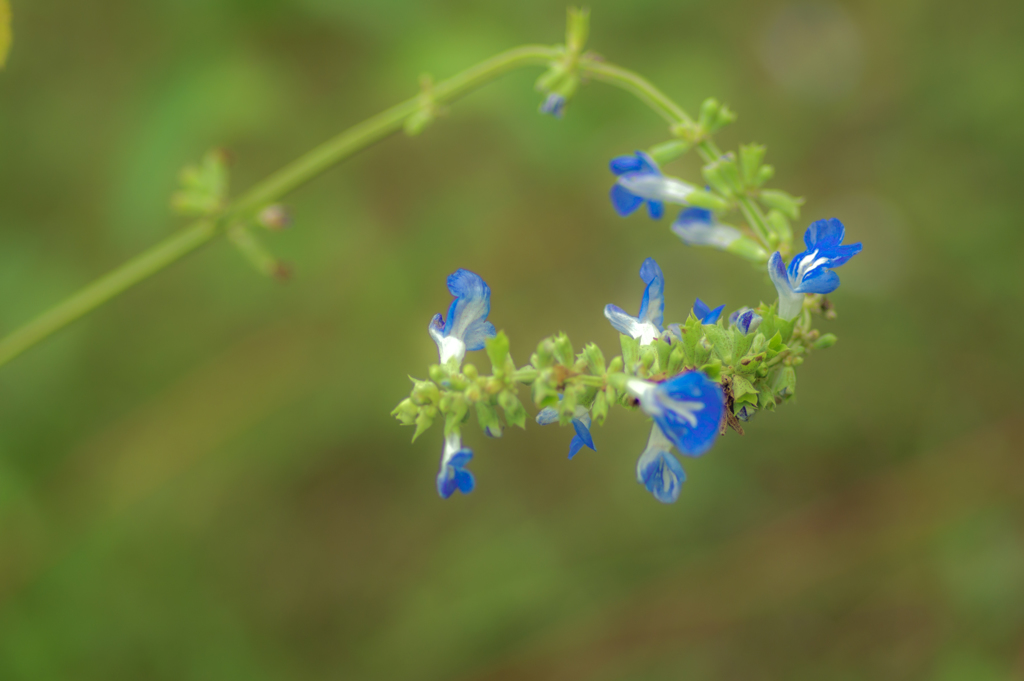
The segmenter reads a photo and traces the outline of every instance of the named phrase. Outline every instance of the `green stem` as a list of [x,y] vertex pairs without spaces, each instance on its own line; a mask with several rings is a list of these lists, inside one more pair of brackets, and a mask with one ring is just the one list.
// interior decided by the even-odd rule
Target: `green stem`
[[693,122],[686,112],[656,87],[641,76],[629,70],[598,60],[594,57],[585,55],[580,61],[580,74],[618,87],[632,93],[662,116],[670,125]]
[[[346,158],[400,130],[406,118],[420,109],[423,100],[417,95],[353,127],[313,150],[256,185],[226,208],[220,220],[206,219],[192,224],[84,288],[0,340],[0,365],[5,364],[37,343],[210,241],[223,231],[223,226],[239,216],[246,216],[279,199]],[[501,53],[434,86],[433,99],[437,102],[453,101],[508,72],[524,66],[544,65],[560,54],[555,47],[525,46]]]

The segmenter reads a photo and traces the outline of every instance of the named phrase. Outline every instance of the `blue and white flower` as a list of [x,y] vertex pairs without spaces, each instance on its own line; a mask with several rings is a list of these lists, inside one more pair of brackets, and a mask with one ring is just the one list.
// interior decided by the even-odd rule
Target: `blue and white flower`
[[638,316],[633,317],[618,307],[610,304],[605,307],[604,314],[616,330],[623,334],[640,340],[641,345],[648,345],[661,336],[664,317],[664,276],[659,266],[653,258],[646,258],[640,269],[640,277],[647,285],[644,292]]
[[826,294],[836,290],[840,284],[839,277],[832,269],[841,266],[862,250],[862,243],[842,245],[846,230],[839,220],[833,219],[815,221],[806,231],[804,237],[807,250],[793,257],[787,269],[780,252],[774,252],[768,263],[769,274],[778,292],[779,298],[779,316],[787,320],[795,318],[801,311],[805,294]]
[[641,409],[652,418],[661,430],[683,454],[690,456],[700,456],[711,448],[717,438],[723,414],[724,396],[721,387],[699,371],[688,371],[660,384],[631,377],[626,385],[627,392],[639,400]]
[[692,246],[710,246],[724,251],[743,234],[737,228],[718,223],[711,211],[697,207],[690,207],[683,210],[672,225],[672,230],[686,244]]
[[540,107],[540,112],[561,119],[564,114],[564,110],[567,100],[563,95],[556,93],[549,93]]
[[748,307],[744,307],[732,313],[729,317],[729,322],[732,327],[738,329],[742,334],[746,335],[755,331],[759,326],[763,320],[761,316]]
[[460,435],[456,433],[446,437],[439,471],[437,477],[437,488],[439,495],[446,500],[457,490],[464,494],[468,494],[474,489],[475,483],[474,477],[465,467],[474,456],[470,449],[462,447]]
[[447,285],[450,292],[456,298],[450,305],[446,319],[439,313],[434,316],[428,327],[428,331],[437,345],[441,365],[452,361],[456,366],[460,365],[467,350],[473,351],[483,349],[485,345],[485,339],[496,336],[496,330],[492,323],[486,321],[490,308],[490,288],[479,275],[464,269],[460,269],[447,277]]
[[[581,448],[585,446],[596,451],[590,430],[591,424],[591,416],[589,410],[582,406],[577,405],[574,410],[574,414],[571,421],[576,433],[570,444],[568,458],[572,459]],[[540,425],[548,425],[559,421],[559,413],[555,408],[547,407],[539,412],[535,421]]]
[[702,324],[715,324],[719,319],[724,309],[724,304],[712,309],[700,299],[697,298],[693,307],[693,312],[695,317],[700,320]]
[[652,428],[647,445],[637,462],[637,479],[661,503],[674,503],[678,498],[682,484],[686,478],[685,473],[678,459],[671,453],[673,444],[665,435],[656,423]]
[[618,156],[610,162],[610,169],[618,178],[610,193],[614,208],[620,216],[626,216],[636,211],[643,203],[647,201],[649,216],[654,219],[660,219],[664,213],[664,203],[688,205],[687,198],[698,188],[681,180],[663,175],[656,162],[647,154],[638,150],[634,155]]

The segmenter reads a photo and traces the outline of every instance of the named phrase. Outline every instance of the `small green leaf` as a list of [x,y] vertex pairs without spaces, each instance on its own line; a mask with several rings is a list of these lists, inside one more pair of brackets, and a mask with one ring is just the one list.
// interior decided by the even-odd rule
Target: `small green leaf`
[[732,389],[734,402],[738,404],[742,402],[753,404],[757,404],[758,398],[758,392],[750,382],[745,378],[736,374],[732,379]]
[[708,378],[713,381],[717,381],[721,378],[722,362],[718,358],[708,363],[701,366],[700,371],[707,375]]
[[720,326],[719,325],[703,325],[703,331],[706,337],[710,342],[717,356],[725,363],[731,363],[733,355],[733,337],[730,331]]
[[506,365],[506,360],[509,356],[509,341],[507,336],[504,331],[499,331],[494,337],[485,339],[485,347],[492,366],[492,372],[496,376],[504,372]]
[[799,220],[800,212],[800,207],[804,202],[803,198],[794,197],[784,191],[778,190],[761,190],[758,195],[760,202],[770,209],[776,209],[792,220]]
[[591,343],[584,347],[583,354],[586,360],[588,368],[593,375],[602,376],[606,373],[606,365],[604,356],[600,348],[595,343]]
[[639,340],[633,338],[620,333],[620,341],[622,352],[622,356],[625,366],[625,370],[630,372],[634,371],[639,361],[640,349]]
[[480,427],[491,437],[501,437],[502,430],[496,407],[484,401],[475,403],[475,407]]
[[517,426],[525,429],[526,417],[526,411],[519,399],[511,392],[507,390],[499,394],[498,401],[504,412],[507,423],[511,426]]

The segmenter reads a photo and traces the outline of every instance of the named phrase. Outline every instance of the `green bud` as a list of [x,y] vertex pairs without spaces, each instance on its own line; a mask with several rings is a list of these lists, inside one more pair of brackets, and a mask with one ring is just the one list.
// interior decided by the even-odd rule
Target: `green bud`
[[804,202],[803,198],[794,197],[783,191],[779,190],[761,190],[758,195],[760,202],[770,209],[775,209],[780,211],[787,217],[793,220],[799,219],[800,213],[800,207]]
[[448,372],[446,368],[440,365],[436,364],[429,367],[428,374],[431,380],[437,383],[440,383],[448,378]]
[[538,91],[544,93],[550,92],[565,78],[568,73],[565,66],[562,62],[552,62],[550,66],[535,82],[534,88]]
[[445,396],[450,398],[447,410],[442,407],[442,409],[445,413],[445,436],[457,433],[461,424],[466,418],[468,414],[469,406],[468,402],[463,395],[456,393],[450,393]]
[[727,199],[710,192],[698,189],[692,192],[686,197],[686,201],[691,205],[716,212],[722,212],[728,210],[731,204]]
[[657,358],[657,354],[652,344],[639,347],[639,362],[644,371],[649,374]]
[[721,378],[722,362],[717,359],[701,366],[700,371],[707,375],[708,378],[713,381],[717,381]]
[[626,386],[630,377],[624,373],[610,373],[608,376],[608,383],[617,391],[621,393],[626,391]]
[[525,367],[515,371],[510,377],[513,381],[529,385],[535,381],[538,375],[538,371],[531,367]]
[[590,342],[584,349],[583,353],[587,362],[587,366],[592,374],[599,376],[603,376],[606,372],[606,366],[605,359],[601,350],[596,344]]
[[692,147],[692,143],[683,139],[675,139],[661,143],[650,148],[647,152],[659,165],[663,165],[672,161],[686,153]]
[[735,404],[748,403],[756,405],[758,401],[758,392],[750,382],[745,378],[735,374],[732,378],[732,391]]
[[773,166],[765,164],[761,166],[757,172],[753,184],[755,186],[761,186],[773,178],[775,174],[775,170]]
[[626,370],[632,371],[639,361],[640,351],[639,340],[633,338],[620,333],[620,341],[622,352],[622,357],[625,363]]
[[535,404],[540,407],[557,406],[559,401],[558,396],[559,394],[557,390],[549,381],[543,380],[537,380],[531,387],[531,395]]
[[495,407],[486,402],[477,402],[475,405],[478,421],[481,428],[491,437],[500,437],[502,433],[501,424]]
[[561,333],[554,339],[554,354],[557,361],[564,366],[571,367],[574,362],[574,354],[572,344],[567,335]]
[[[727,179],[720,162],[716,161],[705,165],[702,169],[702,173],[704,178],[711,187],[720,194],[727,197],[731,197],[735,195],[735,191]],[[692,203],[692,194],[686,199]]]
[[390,413],[400,421],[402,425],[413,425],[419,413],[419,408],[414,404],[410,398],[406,398]]
[[509,348],[510,346],[508,338],[504,331],[500,331],[493,337],[485,340],[485,347],[492,366],[492,374],[497,375],[504,372],[506,365],[506,361],[509,357]]
[[729,330],[717,325],[704,325],[703,329],[706,338],[711,344],[716,355],[725,363],[731,363],[733,352],[733,338],[732,334]]
[[544,338],[538,345],[535,355],[535,360],[533,363],[536,368],[541,369],[549,367],[553,364],[554,358],[554,341],[550,338]]
[[833,333],[827,333],[818,338],[813,344],[813,349],[823,349],[834,346],[838,339]]
[[714,132],[729,124],[734,123],[737,119],[737,115],[726,105],[722,105],[718,111],[711,132]]
[[418,381],[412,378],[414,386],[411,393],[411,397],[414,403],[418,405],[423,405],[437,402],[439,395],[439,390],[436,384],[430,381]]
[[740,147],[740,159],[743,179],[746,186],[757,186],[758,172],[761,166],[767,149],[763,145],[751,144]]
[[713,129],[717,121],[719,110],[721,106],[719,102],[713,98],[708,98],[702,103],[698,118],[698,123],[702,129],[710,133]]
[[172,196],[172,208],[180,214],[195,216],[211,215],[220,211],[226,204],[228,189],[228,157],[226,152],[218,149],[208,152],[198,164],[186,166],[181,172],[179,178],[180,189]]
[[434,417],[436,414],[436,410],[430,409],[422,409],[417,417],[415,421],[416,429],[412,438],[413,442],[424,432],[430,428],[433,423]]
[[519,399],[510,391],[506,390],[499,394],[498,399],[499,404],[504,411],[507,423],[511,426],[517,426],[525,429],[526,415],[525,409]]
[[775,370],[771,384],[773,393],[777,396],[783,398],[789,398],[795,395],[796,376],[794,367],[785,366],[779,367]]
[[650,345],[654,348],[657,358],[657,363],[658,371],[667,371],[672,350],[672,345],[661,339],[657,339]]
[[608,373],[618,373],[623,371],[624,367],[623,358],[620,356],[613,358],[608,367]]
[[474,364],[469,363],[465,363],[462,368],[462,372],[468,380],[474,380],[479,376],[478,371]]
[[569,53],[576,55],[582,53],[587,41],[589,33],[589,20],[590,12],[589,8],[581,8],[569,7],[567,10],[567,24],[565,45]]
[[598,425],[603,425],[608,414],[609,410],[609,405],[607,395],[604,391],[599,391],[595,397],[594,402],[591,408],[591,415],[594,423]]
[[746,260],[759,264],[768,262],[769,254],[765,251],[763,247],[748,237],[741,237],[736,239],[727,246],[725,250]]
[[767,213],[766,220],[773,233],[777,235],[782,242],[787,244],[791,243],[793,239],[793,235],[790,223],[784,214],[779,209],[772,209]]

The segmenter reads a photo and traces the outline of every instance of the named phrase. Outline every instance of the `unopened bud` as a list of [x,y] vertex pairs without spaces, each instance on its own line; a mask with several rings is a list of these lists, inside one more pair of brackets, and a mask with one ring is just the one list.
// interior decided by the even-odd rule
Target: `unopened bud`
[[264,208],[259,214],[257,219],[260,225],[272,231],[279,231],[287,228],[292,225],[292,218],[290,213],[284,205],[280,204],[272,204]]

